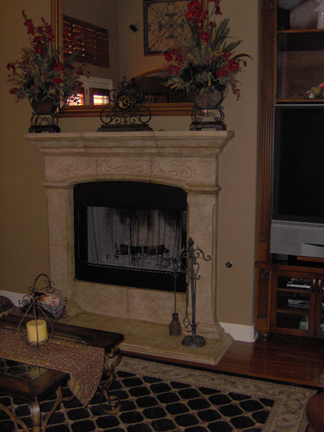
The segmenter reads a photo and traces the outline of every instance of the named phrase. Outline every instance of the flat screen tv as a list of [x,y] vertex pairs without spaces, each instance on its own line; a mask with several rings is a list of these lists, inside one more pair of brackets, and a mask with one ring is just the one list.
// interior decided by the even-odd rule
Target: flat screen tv
[[324,104],[288,104],[286,105],[276,105],[275,110],[274,166],[273,205],[270,251],[276,254],[324,258]]

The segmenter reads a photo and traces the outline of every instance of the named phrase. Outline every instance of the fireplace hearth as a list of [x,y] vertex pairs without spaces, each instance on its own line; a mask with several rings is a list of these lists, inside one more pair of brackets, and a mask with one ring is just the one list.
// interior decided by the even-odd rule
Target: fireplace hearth
[[[71,314],[71,304],[76,304],[84,311],[112,317],[136,320],[154,324],[169,324],[174,306],[173,292],[161,290],[110,283],[78,280],[75,271],[75,227],[73,195],[75,186],[79,184],[113,182],[135,182],[143,184],[164,185],[175,188],[180,188],[185,194],[187,216],[186,223],[186,236],[194,239],[196,245],[212,257],[210,261],[201,263],[200,273],[201,277],[197,283],[196,320],[199,324],[198,331],[203,337],[218,339],[225,337],[224,332],[217,320],[216,306],[217,238],[217,198],[221,188],[218,183],[218,170],[219,156],[227,144],[234,136],[234,132],[227,131],[159,132],[59,133],[26,134],[26,139],[34,143],[45,158],[45,186],[47,190],[50,260],[50,276],[62,293],[68,300],[68,309]],[[186,293],[177,293],[177,311],[181,320],[185,318],[186,304]],[[121,240],[117,245],[120,257],[127,246],[131,260],[130,247],[141,247],[140,255],[149,244],[132,245],[126,240]],[[161,244],[170,249],[164,242],[157,240],[150,245],[158,248]],[[118,208],[109,204],[107,208]]]

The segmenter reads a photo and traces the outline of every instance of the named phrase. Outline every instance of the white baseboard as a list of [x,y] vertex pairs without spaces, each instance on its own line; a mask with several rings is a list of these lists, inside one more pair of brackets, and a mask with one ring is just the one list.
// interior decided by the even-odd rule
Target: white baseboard
[[19,306],[19,300],[21,300],[24,295],[25,294],[20,293],[12,292],[1,290],[0,291],[0,295],[6,297],[12,301],[15,306]]
[[230,323],[224,323],[220,322],[219,325],[223,328],[225,332],[231,335],[235,341],[254,343],[256,339],[258,334],[254,329],[254,325],[250,326],[234,324]]

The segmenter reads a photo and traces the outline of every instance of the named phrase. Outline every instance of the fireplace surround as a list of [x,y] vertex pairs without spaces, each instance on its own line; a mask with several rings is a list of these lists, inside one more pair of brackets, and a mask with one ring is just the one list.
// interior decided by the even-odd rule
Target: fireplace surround
[[[199,324],[196,332],[208,338],[220,339],[228,337],[218,323],[216,313],[217,225],[217,198],[221,189],[218,183],[218,170],[219,156],[229,141],[234,138],[236,133],[229,131],[150,131],[148,132],[123,132],[55,133],[27,134],[25,138],[34,144],[45,157],[45,185],[48,204],[49,252],[50,256],[50,277],[68,300],[69,313],[73,315],[73,305],[86,312],[156,324],[169,324],[174,310],[174,298],[172,292],[159,291],[130,287],[124,287],[76,280],[74,270],[74,232],[73,189],[75,185],[89,182],[120,181],[146,182],[179,187],[187,193],[187,233],[206,254],[212,256],[209,262],[201,261],[199,273],[201,277],[197,283],[196,320]],[[181,320],[185,319],[186,303],[185,294],[180,292],[177,296],[177,311]]]

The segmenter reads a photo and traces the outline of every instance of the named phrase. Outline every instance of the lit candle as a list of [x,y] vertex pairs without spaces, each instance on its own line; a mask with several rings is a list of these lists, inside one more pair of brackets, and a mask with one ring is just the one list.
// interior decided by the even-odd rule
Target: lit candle
[[37,319],[39,320],[32,320],[26,323],[28,342],[31,343],[39,343],[47,339],[48,338],[47,327],[46,321],[42,319]]

